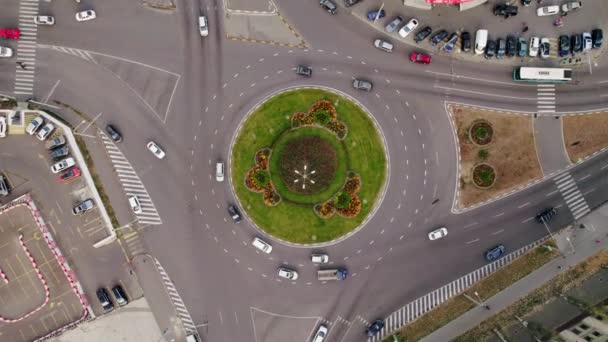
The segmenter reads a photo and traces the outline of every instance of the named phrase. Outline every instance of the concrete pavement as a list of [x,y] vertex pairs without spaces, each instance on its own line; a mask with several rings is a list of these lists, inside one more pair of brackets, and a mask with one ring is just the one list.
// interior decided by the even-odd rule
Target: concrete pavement
[[538,159],[544,175],[550,174],[556,171],[564,169],[571,165],[565,149],[562,131],[562,120],[557,116],[540,116],[533,120],[535,142]]

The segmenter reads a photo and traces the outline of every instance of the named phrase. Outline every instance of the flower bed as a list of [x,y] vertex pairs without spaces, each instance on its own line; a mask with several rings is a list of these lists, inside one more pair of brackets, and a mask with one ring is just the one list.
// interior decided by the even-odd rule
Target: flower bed
[[473,170],[473,179],[474,183],[477,187],[484,188],[488,188],[495,184],[496,178],[496,174],[494,170],[490,165],[486,164],[480,164],[475,166]]

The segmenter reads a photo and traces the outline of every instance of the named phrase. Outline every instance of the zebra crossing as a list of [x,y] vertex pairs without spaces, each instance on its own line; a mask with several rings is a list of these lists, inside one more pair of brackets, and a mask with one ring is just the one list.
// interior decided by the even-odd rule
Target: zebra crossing
[[195,324],[184,303],[170,278],[158,260],[154,258],[155,264],[162,279],[162,281],[169,297],[174,306],[177,315],[181,321],[187,334],[198,334]]
[[376,342],[381,341],[387,336],[423,315],[453,297],[463,292],[472,285],[494,273],[501,268],[509,264],[513,261],[533,248],[545,242],[548,237],[545,237],[519,249],[489,264],[466,275],[407,304],[391,314],[384,320],[385,324],[384,328],[375,336],[367,339],[368,342]]
[[80,49],[51,45],[46,45],[40,44],[39,47],[51,49],[60,52],[74,56],[85,60],[89,62],[98,63],[93,56],[94,54],[92,52]]
[[156,209],[152,200],[145,187],[128,160],[109,137],[101,131],[99,134],[105,147],[114,169],[117,174],[122,187],[127,196],[137,196],[143,212],[135,215],[140,224],[149,225],[158,225],[162,224],[162,220]]
[[142,254],[146,252],[143,241],[140,235],[137,231],[133,231],[127,234],[126,234],[121,237],[121,241],[124,243],[124,247],[125,251],[130,259],[137,255]]
[[33,94],[36,58],[37,25],[33,22],[33,17],[38,15],[39,0],[21,0],[19,8],[19,29],[21,33],[20,39],[18,40],[16,57],[19,62],[21,62],[24,67],[18,64],[16,66],[16,73],[14,89],[14,94],[21,95],[32,96]]
[[537,84],[537,113],[555,113],[556,109],[556,103],[555,84]]
[[553,178],[556,184],[575,220],[576,220],[585,215],[591,211],[587,203],[579,189],[574,180],[570,174],[565,172]]

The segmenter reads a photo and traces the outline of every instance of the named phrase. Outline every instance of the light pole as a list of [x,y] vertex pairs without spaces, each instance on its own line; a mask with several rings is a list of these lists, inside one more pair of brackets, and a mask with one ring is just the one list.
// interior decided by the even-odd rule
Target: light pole
[[[557,241],[553,235],[545,221],[544,217],[541,217],[541,221],[546,229],[550,237],[555,243],[557,246]],[[565,256],[561,251],[558,246],[558,248],[557,248],[560,254],[565,258]]]
[[568,242],[572,250],[572,254],[575,254],[575,248],[571,241],[569,237],[566,237],[566,239]]
[[379,18],[380,14],[383,9],[384,5],[384,4],[383,2],[380,8],[377,12],[373,22],[374,22],[375,25],[376,22]]

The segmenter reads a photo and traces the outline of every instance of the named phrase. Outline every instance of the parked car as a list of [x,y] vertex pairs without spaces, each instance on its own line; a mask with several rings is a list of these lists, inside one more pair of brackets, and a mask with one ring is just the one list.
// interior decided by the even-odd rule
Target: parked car
[[425,40],[430,34],[431,34],[432,30],[430,26],[426,26],[420,30],[416,35],[414,39],[414,41],[418,44]]
[[517,41],[516,37],[512,35],[508,35],[507,37],[506,46],[506,55],[510,57],[514,57],[516,55],[517,51]]
[[529,49],[529,56],[532,57],[536,57],[538,54],[540,46],[540,38],[538,37],[532,37],[530,38]]
[[41,141],[44,141],[55,129],[54,125],[51,123],[47,123],[39,130],[37,134],[37,138]]
[[389,33],[391,33],[397,30],[404,20],[404,18],[400,16],[397,16],[385,26],[385,31]]
[[345,7],[349,7],[356,4],[357,3],[361,1],[359,0],[344,0],[344,3]]
[[436,45],[447,37],[449,33],[445,30],[440,30],[431,37],[431,42],[430,40],[431,45],[435,46]]
[[593,30],[592,31],[592,47],[595,48],[599,48],[602,46],[603,40],[603,30],[601,29],[595,29]]
[[549,39],[544,37],[540,39],[540,50],[539,48],[540,56],[543,60],[544,59],[548,58],[550,53],[550,46]]
[[405,38],[412,32],[417,28],[419,23],[417,19],[413,18],[399,30],[398,35],[399,33],[400,37]]
[[461,33],[461,50],[464,52],[470,52],[471,48],[471,36],[469,32],[467,31],[465,31]]
[[105,128],[109,136],[113,141],[117,143],[122,141],[122,136],[118,130],[111,124],[107,124]]
[[429,55],[423,53],[413,52],[409,55],[410,62],[411,61],[415,63],[426,64],[430,64],[432,59],[433,58]]
[[312,68],[308,66],[300,65],[297,67],[296,68],[296,74],[301,75],[299,76],[311,77],[312,75]]
[[549,6],[541,7],[537,9],[537,15],[540,16],[549,16],[559,14],[560,10],[559,6],[555,5],[551,6]]
[[1,175],[0,176],[0,196],[8,196],[10,192],[5,176]]
[[484,57],[487,59],[490,59],[494,57],[496,53],[496,41],[489,39],[488,39],[487,43]]
[[51,171],[54,173],[58,173],[76,165],[75,161],[72,157],[68,157],[68,158],[62,160],[56,163],[51,166]]
[[55,24],[55,20],[53,16],[34,16],[33,19],[35,24],[40,25],[45,25],[50,26]]
[[76,20],[79,22],[85,21],[92,20],[96,18],[96,14],[95,11],[91,10],[84,10],[86,11],[77,12],[75,16]]
[[146,146],[148,150],[154,154],[154,156],[158,158],[158,159],[162,159],[165,157],[166,153],[153,141],[149,141]]
[[98,299],[102,307],[106,313],[110,312],[114,309],[113,305],[105,288],[99,288],[96,293]]
[[60,136],[58,136],[48,141],[45,146],[48,150],[51,150],[64,145],[66,144],[66,140],[64,136],[62,135]]
[[485,256],[486,260],[491,262],[492,261],[496,260],[502,256],[505,252],[505,246],[501,244],[497,246],[490,249],[491,250],[486,251]]
[[447,228],[443,227],[441,227],[439,228],[434,230],[428,233],[428,236],[429,240],[433,241],[444,237],[447,236],[448,233]]
[[68,170],[60,175],[58,178],[59,182],[66,183],[80,176],[81,175],[81,171],[79,167],[73,167]]
[[6,137],[7,129],[7,121],[5,116],[1,115],[0,116],[0,137],[2,138]]
[[297,280],[298,278],[298,272],[297,272],[293,270],[282,267],[280,267],[279,269],[278,267],[277,273],[279,277],[291,280]]
[[518,14],[518,7],[516,6],[505,4],[499,4],[494,7],[494,15],[497,16],[503,16],[505,19]]
[[320,5],[324,8],[330,13],[332,14],[336,14],[337,12],[337,5],[331,0],[320,0]]
[[527,45],[528,44],[526,39],[523,37],[519,37],[518,40],[518,56],[520,57],[524,57],[526,56],[528,52]]
[[319,264],[329,263],[329,258],[327,254],[311,254],[311,259],[312,263]]
[[571,1],[573,2],[568,2],[561,5],[561,9],[563,13],[567,13],[580,9],[582,6],[582,2],[580,1]]
[[488,41],[488,30],[484,29],[480,29],[476,31],[475,38],[474,52],[476,55],[480,55],[484,53],[487,49],[486,49]]
[[527,7],[528,6],[531,4],[532,0],[522,0],[522,5]]
[[353,82],[353,87],[356,89],[366,91],[371,91],[373,87],[373,85],[371,81],[360,79],[355,79]]
[[217,162],[216,163],[216,168],[215,172],[216,176],[216,181],[219,182],[223,182],[224,180],[224,163],[225,162],[219,161]]
[[20,30],[17,28],[0,28],[0,35],[2,38],[9,39],[19,39],[20,37]]
[[591,33],[587,32],[583,32],[582,34],[583,46],[583,51],[587,51],[592,49],[592,37]]
[[206,16],[199,16],[198,19],[198,24],[199,32],[202,37],[204,37],[208,36],[209,32],[208,27],[208,21]]
[[67,146],[63,146],[63,147],[53,150],[49,155],[49,157],[53,160],[58,160],[68,156],[69,154],[69,147]]
[[129,205],[132,210],[134,214],[141,214],[143,211],[139,200],[137,196],[136,195],[132,195],[128,197],[128,201]]
[[499,38],[497,41],[496,59],[503,59],[506,53],[506,40],[502,38]]
[[376,9],[369,11],[367,14],[367,19],[371,21],[378,19],[384,18],[386,14],[384,10],[382,9]]
[[44,124],[44,120],[40,115],[30,122],[26,128],[26,132],[30,135],[31,135],[35,134],[38,129]]
[[92,199],[88,199],[80,203],[73,208],[72,213],[75,215],[82,215],[84,214],[95,207],[95,205]]
[[571,48],[573,53],[579,53],[583,51],[583,44],[582,35],[580,34],[573,34],[571,37]]
[[376,335],[384,328],[385,324],[383,320],[376,320],[367,328],[365,332],[368,337],[372,337]]
[[452,52],[457,41],[459,36],[458,33],[452,33],[445,45],[443,46],[443,50],[448,53],[450,53]]
[[552,219],[553,217],[557,215],[557,211],[556,209],[552,207],[544,210],[537,215],[536,218],[537,222],[541,223],[545,223]]
[[320,325],[312,340],[312,342],[323,342],[325,339],[328,333],[328,328],[324,325]]
[[242,218],[238,208],[234,205],[230,204],[227,208],[228,212],[234,223],[238,223],[241,222]]
[[259,238],[255,237],[252,241],[252,245],[257,249],[267,254],[271,253],[272,249],[272,246],[268,243]]
[[126,294],[121,286],[117,284],[111,290],[115,298],[117,303],[121,306],[128,304],[128,299],[126,295]]
[[558,41],[559,43],[558,56],[561,57],[565,56],[570,54],[570,37],[567,35],[560,35]]
[[393,50],[393,44],[387,41],[380,39],[376,39],[374,42],[374,46],[377,48],[386,52],[392,52]]
[[4,57],[8,58],[13,56],[13,51],[11,48],[5,47],[0,46],[0,57]]

